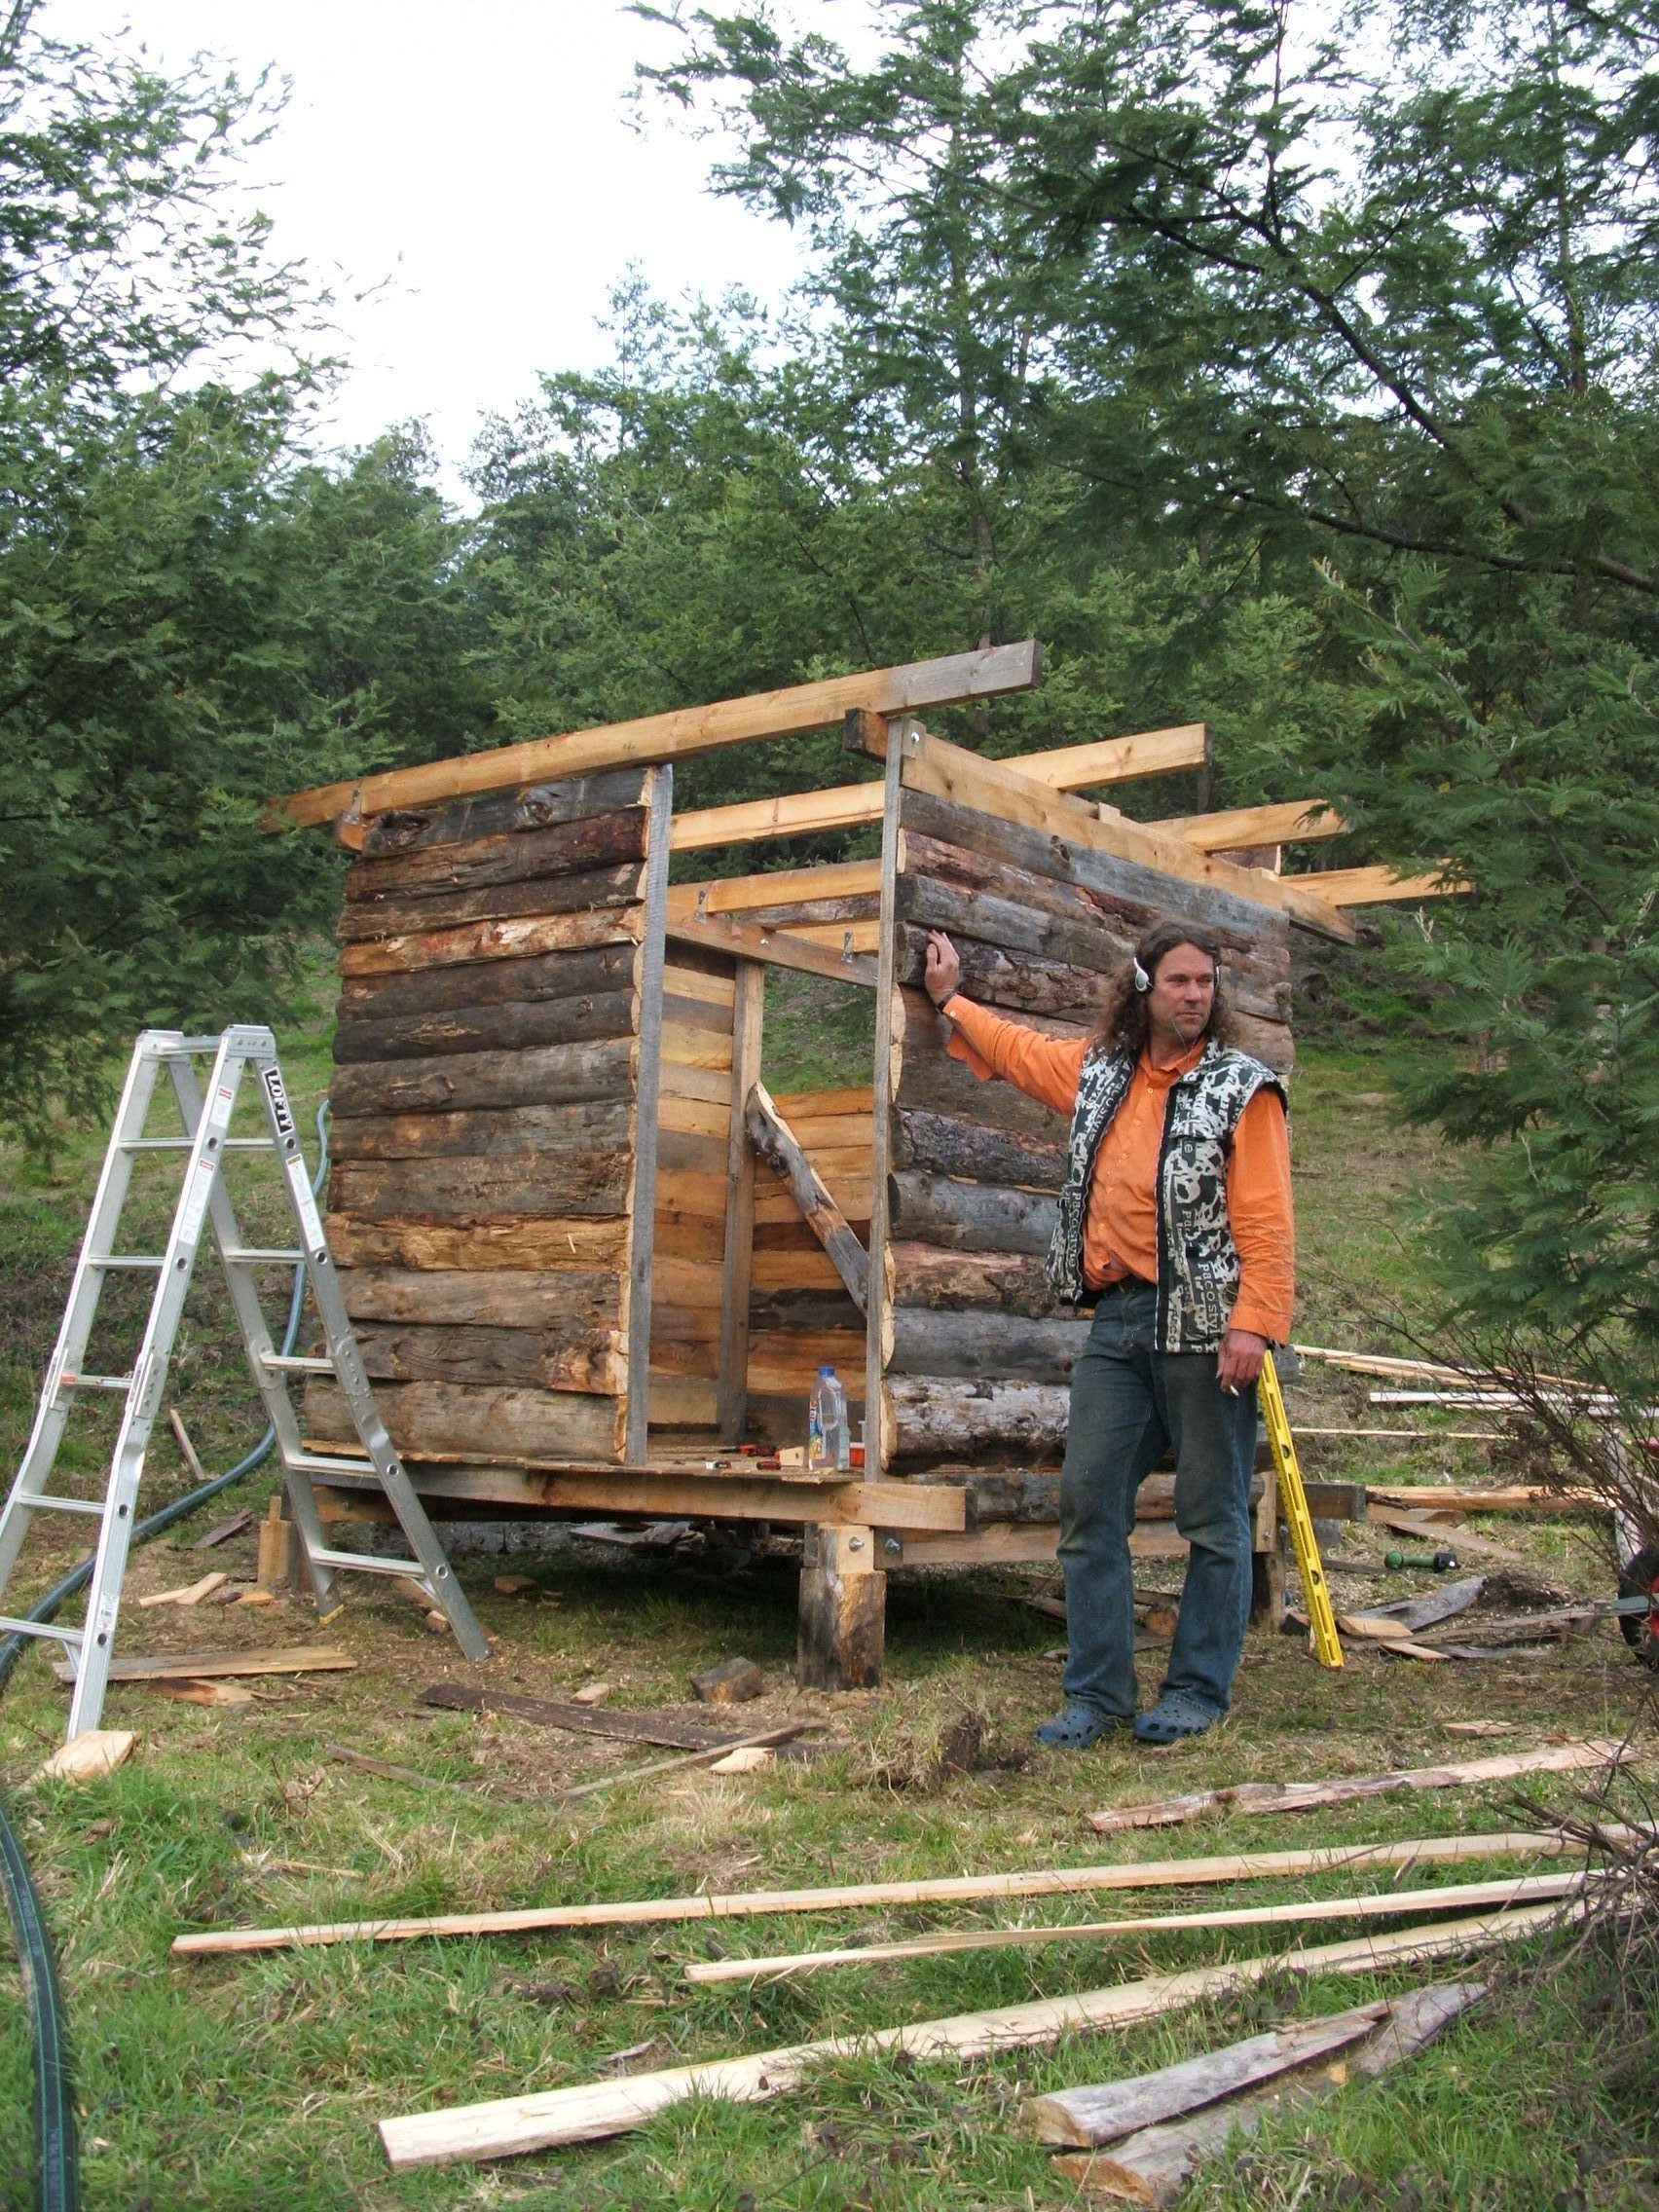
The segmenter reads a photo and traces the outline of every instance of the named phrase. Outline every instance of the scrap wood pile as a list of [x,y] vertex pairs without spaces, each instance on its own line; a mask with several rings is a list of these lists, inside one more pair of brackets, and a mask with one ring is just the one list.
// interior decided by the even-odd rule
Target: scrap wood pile
[[[173,1949],[190,1956],[349,1942],[705,1923],[837,1910],[1224,1885],[1389,1870],[1391,1884],[1317,1899],[1010,1928],[948,1928],[896,1943],[687,1962],[685,1982],[771,1979],[936,1952],[1106,1941],[1257,1927],[1294,1934],[1256,1954],[981,2012],[856,2029],[807,2042],[514,2097],[387,2118],[379,2132],[395,2168],[492,2157],[615,2136],[692,2095],[752,2103],[797,2090],[814,2067],[840,2057],[882,2052],[959,2059],[1052,2044],[1070,2032],[1123,2028],[1289,1975],[1370,1974],[1465,1957],[1587,1918],[1630,1858],[1648,1852],[1654,1836],[1603,1822],[1565,1824],[1548,1817],[1533,1830],[820,1888],[567,1904],[405,1919],[182,1934]],[[1116,2189],[1144,2202],[1166,2202],[1235,2125],[1252,2128],[1280,2102],[1317,2096],[1347,2078],[1365,2079],[1411,2055],[1483,1994],[1479,1984],[1453,1981],[1299,2023],[1153,2076],[1088,2086],[1037,2100],[1025,2116],[1028,2128]],[[1442,1768],[1307,1784],[1277,1805],[1327,1804],[1402,1788],[1443,1788],[1540,1772],[1595,1771],[1607,1778],[1630,1756],[1627,1746],[1586,1742]],[[1097,1827],[1269,1806],[1226,1791],[1169,1807],[1124,1807],[1092,1816]],[[1478,1879],[1409,1886],[1419,1869],[1503,1861],[1533,1862]],[[1305,1944],[1302,1931],[1342,1920],[1371,1927],[1336,1941]]]

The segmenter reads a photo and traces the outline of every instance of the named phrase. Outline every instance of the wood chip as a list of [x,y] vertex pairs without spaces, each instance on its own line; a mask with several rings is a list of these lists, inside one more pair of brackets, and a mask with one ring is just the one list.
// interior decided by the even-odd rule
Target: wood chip
[[506,1596],[520,1596],[535,1588],[535,1578],[524,1574],[501,1574],[493,1578],[493,1587],[497,1593]]
[[209,1597],[228,1582],[229,1574],[223,1571],[214,1571],[203,1576],[195,1583],[139,1598],[137,1602],[140,1609],[168,1604],[180,1606],[192,1606]]
[[717,1775],[743,1774],[777,1765],[775,1751],[759,1746],[750,1746],[735,1750],[711,1765],[708,1771]]
[[138,1738],[136,1731],[100,1729],[86,1731],[65,1743],[50,1755],[35,1772],[31,1781],[55,1780],[78,1782],[103,1775],[125,1762],[130,1754]]
[[606,1679],[589,1683],[572,1693],[572,1702],[590,1708],[599,1706],[613,1693],[614,1685]]

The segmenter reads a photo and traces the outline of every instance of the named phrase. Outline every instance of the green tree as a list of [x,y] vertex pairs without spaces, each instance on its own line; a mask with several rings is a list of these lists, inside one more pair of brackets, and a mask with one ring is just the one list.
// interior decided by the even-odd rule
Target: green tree
[[0,976],[0,1118],[40,1137],[64,1097],[87,1106],[111,1049],[145,1022],[209,1025],[269,1012],[306,928],[324,914],[336,868],[319,840],[262,836],[257,815],[270,794],[380,759],[461,748],[485,715],[467,684],[457,534],[424,482],[431,468],[417,439],[392,439],[335,472],[305,461],[306,410],[324,371],[304,357],[320,306],[298,272],[274,259],[263,220],[236,214],[225,194],[237,156],[273,119],[269,92],[191,72],[169,81],[110,52],[50,42],[19,4],[0,23],[0,851],[10,913]]

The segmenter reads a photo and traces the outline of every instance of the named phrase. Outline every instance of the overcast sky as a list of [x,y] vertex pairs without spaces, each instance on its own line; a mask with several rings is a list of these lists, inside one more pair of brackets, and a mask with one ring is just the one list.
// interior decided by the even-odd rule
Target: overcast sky
[[[674,38],[605,0],[48,0],[39,26],[57,37],[102,39],[124,30],[157,61],[179,65],[204,50],[250,74],[271,62],[294,84],[287,115],[249,171],[260,205],[276,219],[277,247],[307,260],[337,293],[341,342],[352,364],[333,412],[332,433],[344,444],[364,442],[390,423],[424,417],[451,469],[464,459],[481,415],[532,395],[537,371],[595,365],[607,352],[595,321],[631,261],[658,292],[717,294],[734,282],[773,301],[799,267],[792,234],[703,189],[711,151],[655,110],[642,138],[623,105],[636,59],[671,53]],[[827,0],[797,0],[832,25],[863,11]]]

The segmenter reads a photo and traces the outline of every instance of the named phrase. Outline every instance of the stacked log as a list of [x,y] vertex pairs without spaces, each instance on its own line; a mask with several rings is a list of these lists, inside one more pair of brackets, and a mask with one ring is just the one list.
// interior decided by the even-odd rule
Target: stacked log
[[1290,1065],[1288,931],[1282,916],[1203,884],[1176,884],[1152,871],[915,790],[902,794],[895,969],[902,988],[891,1079],[889,1217],[884,1342],[890,1456],[899,1459],[1056,1457],[1063,1449],[1071,1367],[1085,1324],[1055,1304],[1043,1273],[1062,1173],[1065,1120],[999,1081],[981,1082],[943,1050],[950,1030],[921,987],[927,931],[946,930],[963,958],[962,989],[977,1002],[1046,1034],[1077,1038],[1096,1025],[1109,984],[1148,924],[1172,909],[1216,931],[1223,947],[1222,979],[1241,1044],[1280,1069]]
[[[646,811],[645,772],[631,769],[371,818],[348,876],[343,917],[328,1228],[346,1300],[389,1432],[403,1454],[610,1461],[620,1455],[625,1381]],[[351,1426],[332,1383],[308,1392],[308,1423],[318,1437],[349,1440]]]

